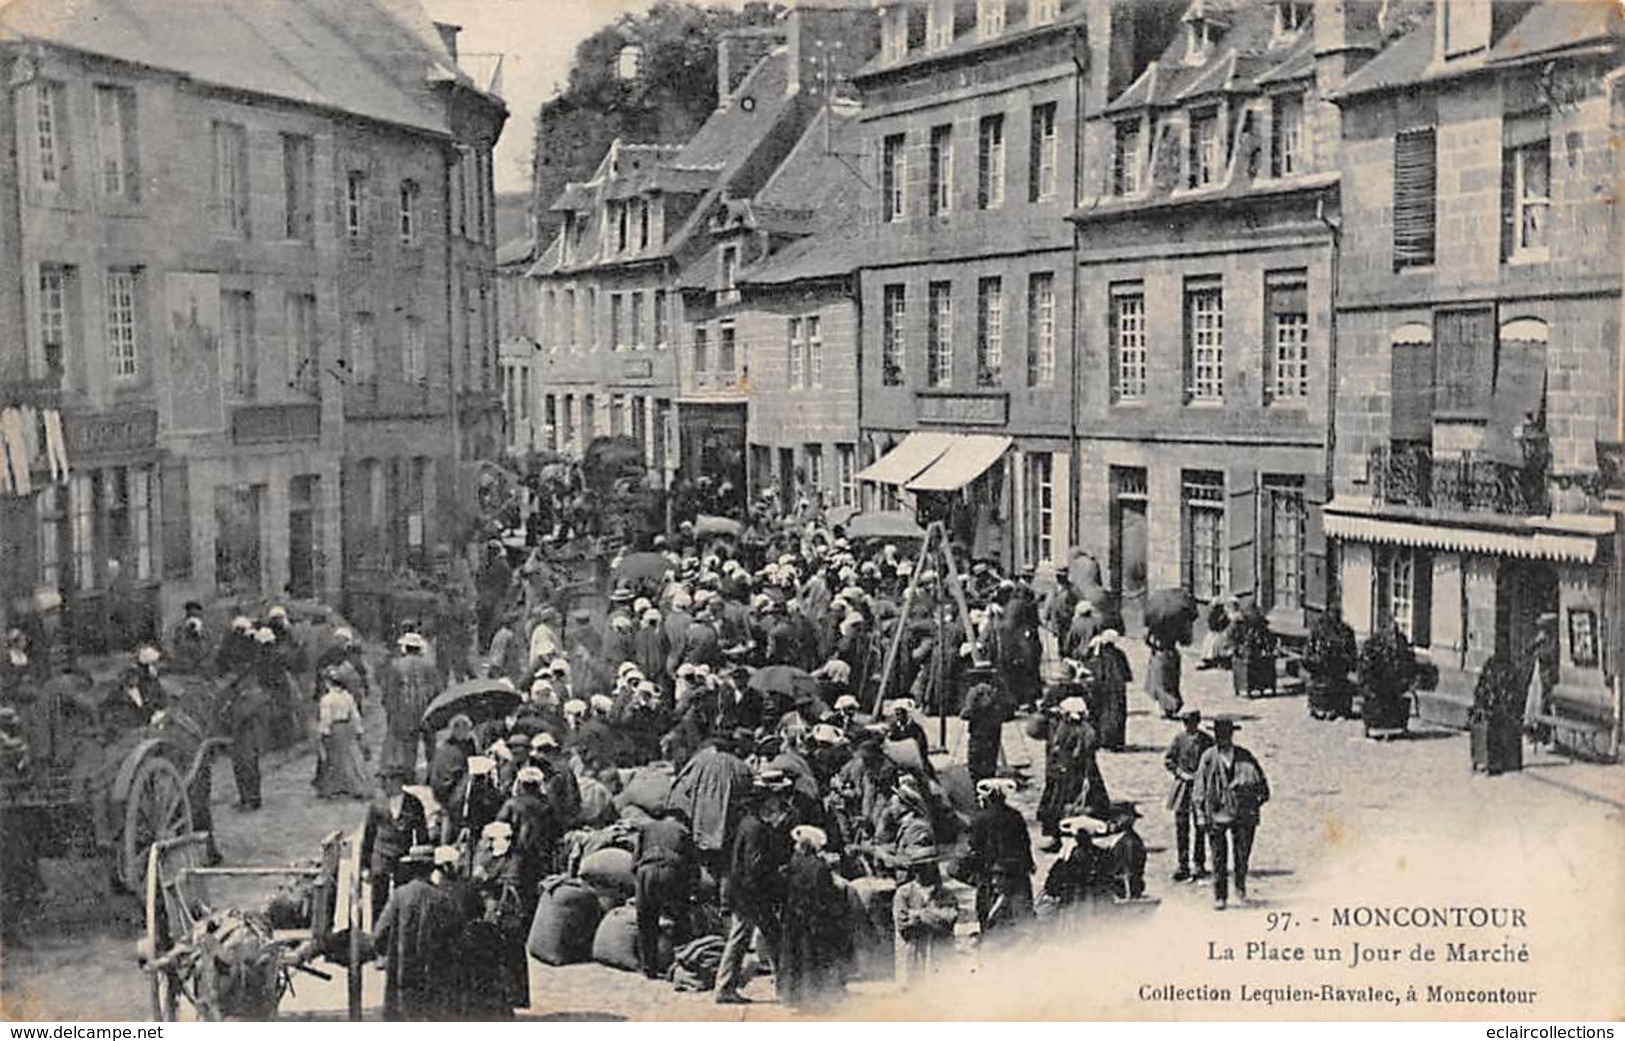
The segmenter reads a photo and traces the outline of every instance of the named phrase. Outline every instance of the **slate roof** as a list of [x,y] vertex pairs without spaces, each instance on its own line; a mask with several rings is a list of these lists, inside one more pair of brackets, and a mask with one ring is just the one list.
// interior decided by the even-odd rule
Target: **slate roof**
[[1181,21],[1201,17],[1213,24],[1216,37],[1206,58],[1197,65],[1186,62],[1187,41],[1184,32],[1175,33],[1164,50],[1129,86],[1104,107],[1107,115],[1153,107],[1175,107],[1194,100],[1224,94],[1252,94],[1269,84],[1313,77],[1313,24],[1308,15],[1296,32],[1276,37],[1274,5],[1260,0],[1194,0]]
[[[915,49],[899,61],[890,60],[881,54],[857,71],[853,79],[861,80],[929,64],[943,60],[1014,45],[1029,37],[1054,31],[1059,27],[1067,27],[1084,20],[1086,13],[1086,0],[1062,0],[1057,17],[1053,22],[1038,26],[1028,26],[1025,21],[1008,23],[1005,31],[990,39],[982,39],[969,19],[962,16],[956,19],[957,35],[947,47],[936,49]],[[974,0],[961,5],[974,12]]]
[[456,82],[478,89],[455,65],[415,0],[347,0],[337,4],[316,0],[88,0],[13,0],[0,7],[0,40],[37,42],[180,74],[198,83],[291,101],[439,134],[449,133],[444,107],[428,89],[430,82]]

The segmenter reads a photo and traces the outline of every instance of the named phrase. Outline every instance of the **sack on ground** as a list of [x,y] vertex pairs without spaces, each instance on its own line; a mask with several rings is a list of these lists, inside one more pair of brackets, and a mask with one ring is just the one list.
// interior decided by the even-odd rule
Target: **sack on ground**
[[[635,903],[627,903],[605,914],[592,938],[592,958],[600,964],[633,972],[641,971],[637,939],[637,912]],[[659,942],[662,964],[670,964],[672,957],[670,931],[663,922]]]
[[615,806],[623,811],[629,806],[635,806],[651,816],[664,807],[675,777],[675,771],[670,763],[659,762],[638,768],[619,794],[615,796]]
[[592,959],[592,940],[601,915],[598,896],[592,888],[578,880],[555,876],[545,881],[527,939],[527,950],[530,955],[546,964],[558,966],[588,961]]
[[605,898],[610,898],[617,904],[630,897],[635,890],[634,857],[630,851],[613,846],[604,848],[583,856],[577,871],[578,877]]

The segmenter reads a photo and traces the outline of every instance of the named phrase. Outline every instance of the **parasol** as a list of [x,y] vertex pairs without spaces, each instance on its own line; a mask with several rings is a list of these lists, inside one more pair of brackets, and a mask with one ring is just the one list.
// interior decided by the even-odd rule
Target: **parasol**
[[615,570],[615,581],[630,584],[642,582],[659,583],[672,565],[662,554],[650,551],[639,551],[626,555]]
[[923,539],[926,533],[913,518],[903,512],[870,512],[853,515],[845,524],[845,534],[852,539]]
[[748,684],[750,688],[764,694],[777,694],[793,698],[799,693],[817,697],[821,688],[818,680],[805,670],[793,666],[780,664],[758,668],[751,674]]
[[739,522],[730,518],[701,514],[696,517],[694,528],[695,536],[722,535],[737,537],[743,533],[743,525]]
[[423,724],[427,729],[438,730],[446,726],[455,715],[467,715],[475,723],[496,719],[506,715],[519,705],[522,696],[509,684],[501,681],[477,679],[454,684],[432,701],[423,714]]
[[1180,644],[1191,643],[1193,625],[1199,614],[1198,604],[1192,594],[1180,587],[1155,591],[1147,595],[1144,611],[1144,622],[1148,631]]

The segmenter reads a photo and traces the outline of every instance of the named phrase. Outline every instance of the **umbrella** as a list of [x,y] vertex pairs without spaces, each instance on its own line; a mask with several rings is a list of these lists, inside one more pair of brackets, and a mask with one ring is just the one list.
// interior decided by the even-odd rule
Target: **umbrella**
[[873,512],[858,514],[850,518],[844,526],[848,538],[897,539],[924,539],[925,532],[912,517],[900,512]]
[[1199,613],[1198,605],[1192,594],[1181,588],[1156,590],[1147,596],[1144,611],[1144,621],[1148,631],[1159,634],[1173,642],[1187,644],[1191,641],[1191,629]]
[[658,583],[672,566],[662,554],[650,551],[641,551],[628,554],[622,559],[615,572],[616,581],[630,584],[644,581]]
[[716,535],[739,536],[743,531],[743,525],[739,522],[730,518],[701,514],[696,517],[694,528],[694,533],[698,536]]
[[453,717],[460,714],[467,715],[475,724],[508,715],[522,700],[519,693],[506,683],[492,680],[476,679],[454,684],[432,701],[423,714],[423,726],[436,731],[446,726]]
[[815,696],[820,692],[820,683],[806,671],[793,666],[780,664],[758,668],[750,677],[748,684],[751,689],[766,694],[777,694],[793,698],[799,693]]

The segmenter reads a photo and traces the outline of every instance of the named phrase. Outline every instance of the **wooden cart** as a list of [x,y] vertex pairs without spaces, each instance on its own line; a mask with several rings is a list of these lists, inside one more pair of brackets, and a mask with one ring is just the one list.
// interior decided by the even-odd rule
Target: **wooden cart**
[[352,1022],[362,1018],[362,973],[370,951],[365,927],[361,853],[362,832],[359,827],[348,833],[336,832],[324,839],[318,863],[274,866],[206,866],[207,833],[197,832],[152,844],[145,873],[145,934],[139,962],[149,975],[152,1016],[156,1021],[174,1021],[184,997],[200,1019],[217,1018],[218,1004],[209,994],[198,992],[197,947],[193,940],[198,924],[224,908],[211,902],[210,879],[311,880],[310,920],[307,928],[270,930],[270,942],[279,949],[281,977],[278,1001],[296,971],[329,981],[333,975],[312,965],[320,959],[345,970],[347,1015]]

